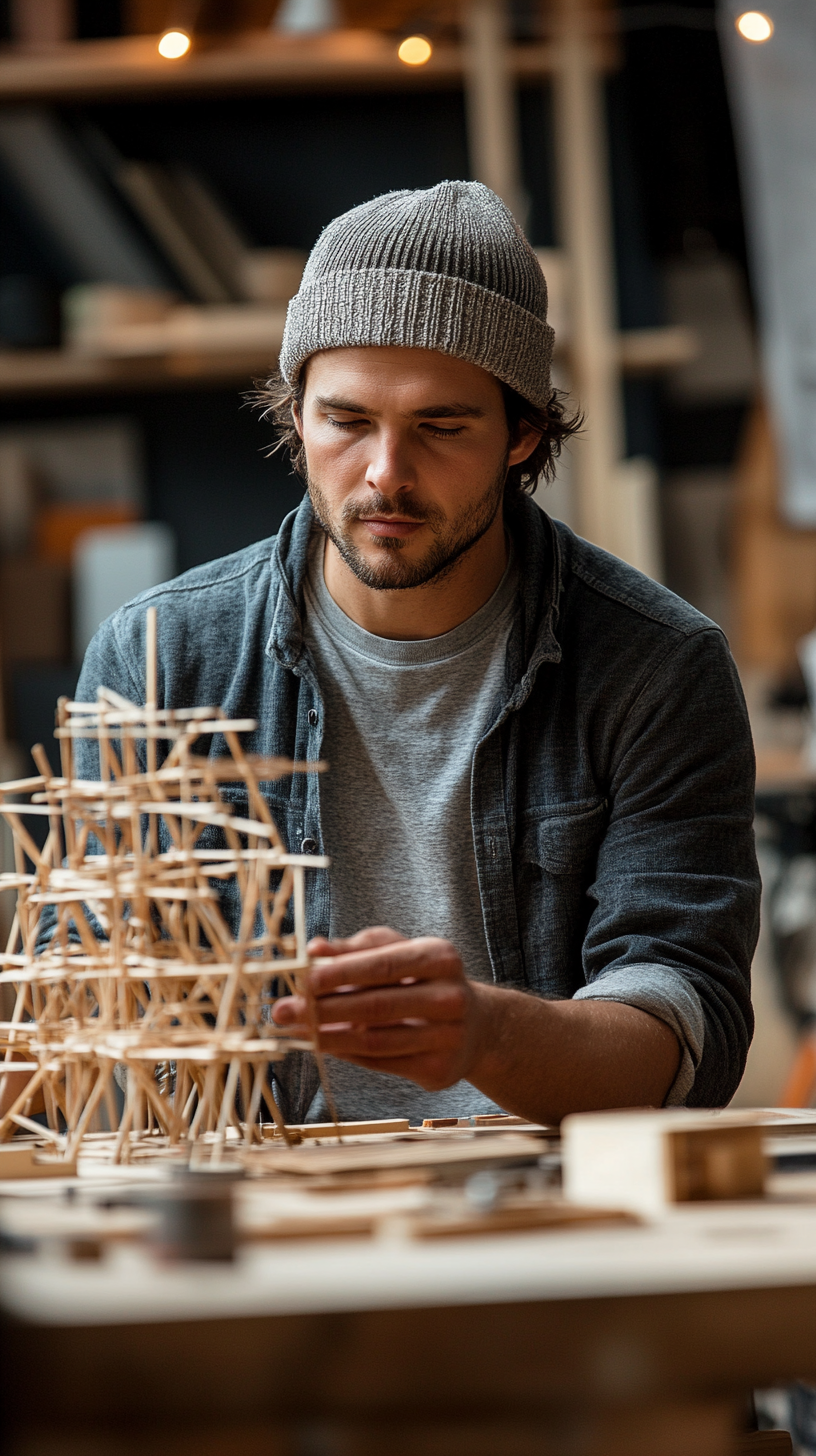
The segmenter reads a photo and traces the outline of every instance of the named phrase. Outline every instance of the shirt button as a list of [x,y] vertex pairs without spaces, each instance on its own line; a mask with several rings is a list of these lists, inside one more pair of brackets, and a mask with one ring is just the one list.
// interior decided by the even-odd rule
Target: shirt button
[[302,840],[300,848],[302,853],[308,855],[316,853],[318,847],[316,841],[311,837],[307,837]]
[[317,726],[318,720],[318,712],[314,709],[310,709],[308,712],[308,722],[311,727]]

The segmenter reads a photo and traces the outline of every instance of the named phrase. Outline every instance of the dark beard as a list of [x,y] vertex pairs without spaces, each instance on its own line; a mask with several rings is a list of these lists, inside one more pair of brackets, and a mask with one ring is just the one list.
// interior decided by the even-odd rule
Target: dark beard
[[[325,496],[315,479],[306,477],[312,507],[317,521],[334,544],[344,562],[362,584],[377,591],[409,589],[444,580],[451,572],[456,564],[488,531],[502,506],[507,473],[506,457],[499,472],[481,497],[465,509],[453,522],[447,523],[443,512],[437,508],[418,508],[409,493],[403,498],[398,495],[393,500],[372,492],[364,506],[346,505],[341,512],[339,524],[332,521]],[[384,554],[382,565],[370,565],[358,550],[346,529],[351,522],[362,518],[363,514],[384,516],[395,515],[427,524],[439,534],[422,560],[412,565],[401,560],[399,555],[406,543],[398,538],[382,538],[377,544]]]

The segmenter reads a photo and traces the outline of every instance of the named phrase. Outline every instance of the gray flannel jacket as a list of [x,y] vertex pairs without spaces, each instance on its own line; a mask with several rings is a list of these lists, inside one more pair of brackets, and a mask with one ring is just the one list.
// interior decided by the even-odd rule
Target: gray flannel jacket
[[[580,538],[524,496],[507,509],[522,576],[522,598],[507,651],[505,685],[490,727],[475,749],[472,767],[472,829],[487,944],[496,982],[548,998],[590,997],[624,1002],[648,1011],[675,1030],[684,1053],[668,1102],[712,1107],[727,1103],[740,1080],[753,1028],[748,975],[758,931],[759,883],[752,828],[754,764],[750,729],[736,670],[721,630],[673,594]],[[303,634],[303,583],[313,516],[307,498],[273,538],[191,571],[129,603],[102,625],[88,650],[78,689],[79,700],[93,699],[100,683],[143,703],[145,607],[158,607],[160,703],[176,707],[217,703],[230,717],[255,718],[258,726],[245,745],[252,751],[315,760],[321,757],[324,705]],[[319,775],[296,774],[264,788],[288,848],[323,851]],[[294,1055],[275,1071],[285,1114],[302,1120],[316,1086],[308,1062]],[[331,872],[308,875],[307,914],[310,935],[328,933]],[[77,758],[82,776],[99,775],[93,742]]]

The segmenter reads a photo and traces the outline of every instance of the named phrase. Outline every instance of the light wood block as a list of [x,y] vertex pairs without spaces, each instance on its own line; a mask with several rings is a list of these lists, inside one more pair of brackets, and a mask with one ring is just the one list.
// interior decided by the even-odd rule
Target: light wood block
[[20,1179],[63,1178],[76,1176],[76,1160],[69,1161],[43,1149],[31,1146],[17,1147],[11,1146],[0,1146],[0,1182]]
[[625,1209],[656,1217],[673,1204],[761,1198],[764,1192],[766,1168],[762,1125],[750,1113],[727,1115],[668,1110],[581,1114],[568,1117],[562,1125],[564,1196],[578,1204]]

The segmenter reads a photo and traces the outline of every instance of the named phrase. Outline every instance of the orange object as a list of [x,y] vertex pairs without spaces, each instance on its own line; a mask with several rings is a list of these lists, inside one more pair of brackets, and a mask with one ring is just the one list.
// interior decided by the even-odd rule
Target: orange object
[[30,556],[5,557],[0,564],[0,637],[4,666],[26,663],[54,663],[70,660],[70,570],[65,564]]
[[35,522],[34,533],[35,552],[40,559],[66,564],[70,564],[75,543],[85,531],[99,527],[127,524],[138,519],[138,514],[133,507],[125,504],[99,503],[88,502],[45,506],[38,511]]
[[816,1090],[816,1037],[812,1031],[808,1031],[802,1037],[787,1081],[778,1105],[782,1107],[813,1107]]

